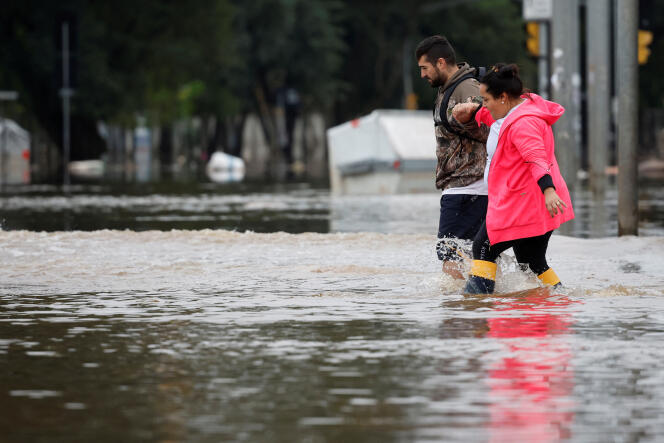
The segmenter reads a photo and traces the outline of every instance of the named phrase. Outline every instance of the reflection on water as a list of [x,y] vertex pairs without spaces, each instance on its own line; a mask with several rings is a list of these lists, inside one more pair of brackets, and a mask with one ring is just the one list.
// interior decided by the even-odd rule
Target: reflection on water
[[[539,287],[535,276],[521,273],[507,256],[502,264],[497,295],[461,296],[461,284],[441,275],[433,249],[433,235],[361,233],[315,234],[267,234],[204,230],[192,231],[0,232],[0,387],[0,427],[3,441],[216,441],[282,442],[525,441],[656,441],[663,437],[664,400],[662,330],[664,316],[662,258],[663,238],[578,239],[555,235],[550,242],[551,263],[568,287],[555,294]],[[621,255],[597,264],[598,257],[609,257],[618,249]]]
[[[282,184],[236,184],[228,185],[159,183],[136,186],[102,185],[73,187],[69,195],[62,194],[59,188],[46,186],[6,187],[0,195],[0,226],[5,230],[29,229],[41,231],[117,229],[130,229],[136,231],[182,229],[219,229],[261,232],[342,232],[437,233],[439,194],[364,196],[330,196],[328,188],[304,183]],[[608,184],[604,195],[595,195],[581,182],[572,194],[577,219],[562,226],[558,233],[579,237],[604,237],[617,235],[617,194],[615,183]],[[664,235],[664,189],[659,182],[643,181],[640,186],[640,235]]]
[[[0,236],[0,441],[245,441],[249,442],[558,441],[656,441],[664,438],[664,395],[662,329],[664,322],[663,237],[579,238],[555,234],[549,246],[549,260],[567,288],[550,294],[532,274],[521,272],[510,252],[500,259],[496,295],[462,296],[463,283],[441,275],[434,251],[439,196],[435,194],[402,196],[332,197],[326,188],[297,184],[273,186],[238,184],[231,187],[150,185],[140,189],[80,186],[67,196],[50,187],[19,188],[0,194],[3,221]],[[574,237],[603,237],[615,234],[616,193],[610,187],[600,203],[581,188],[574,195],[577,219],[567,228]],[[663,187],[642,187],[641,234],[664,234]]]
[[[567,337],[572,316],[564,309],[572,302],[567,296],[552,296],[547,289],[542,288],[507,297],[495,306],[495,317],[488,319],[489,329],[488,336],[499,339],[505,345],[506,355],[492,365],[487,376],[490,389],[491,441],[509,442],[517,441],[555,442],[568,439],[571,435],[574,406],[571,399],[574,381],[571,367],[572,353]],[[508,316],[510,311],[521,311],[521,316]]]
[[69,194],[63,194],[60,188],[51,186],[5,187],[0,195],[0,207],[2,211],[1,225],[4,230],[68,231],[73,230],[128,229],[136,231],[182,229],[221,229],[262,232],[284,231],[289,232],[327,232],[329,206],[326,189],[311,186],[307,184],[276,185],[235,184],[222,186],[211,184],[185,183],[157,183],[137,185],[80,185],[71,187]]

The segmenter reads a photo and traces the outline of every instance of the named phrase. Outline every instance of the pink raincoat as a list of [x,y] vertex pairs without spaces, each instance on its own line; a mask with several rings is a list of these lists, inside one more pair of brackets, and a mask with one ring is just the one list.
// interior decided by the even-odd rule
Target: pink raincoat
[[[559,104],[545,100],[536,94],[529,94],[524,102],[508,116],[501,126],[497,148],[491,161],[488,179],[489,200],[486,221],[487,231],[491,244],[517,239],[538,236],[558,228],[561,224],[574,218],[572,205],[568,189],[559,169],[554,153],[554,138],[551,126],[557,121],[564,112],[564,108]],[[551,175],[557,194],[568,207],[553,217],[547,212],[544,195],[536,182],[546,174]],[[476,114],[477,123],[490,125],[493,121],[488,110],[483,107]]]

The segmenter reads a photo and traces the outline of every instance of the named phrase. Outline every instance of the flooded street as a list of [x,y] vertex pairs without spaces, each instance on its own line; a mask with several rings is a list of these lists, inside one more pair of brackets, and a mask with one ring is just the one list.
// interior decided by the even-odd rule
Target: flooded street
[[[41,185],[7,188],[0,192],[0,227],[4,230],[58,231],[128,230],[136,231],[181,229],[185,230],[220,229],[237,231],[306,233],[353,232],[407,233],[435,234],[437,229],[440,193],[360,196],[334,196],[326,186],[302,183],[282,184],[235,184],[222,186],[205,183],[160,183],[125,185],[74,185],[66,195],[60,187]],[[617,192],[615,183],[610,183],[605,194],[597,200],[583,183],[572,194],[576,219],[564,225],[560,233],[581,238],[614,237],[617,233]],[[639,209],[640,214],[639,235],[644,236],[664,236],[664,187],[661,182],[643,182],[640,186]]]
[[331,197],[326,189],[294,185],[279,190],[244,189],[223,193],[211,188],[195,192],[121,193],[85,186],[65,197],[49,187],[2,194],[3,229],[0,233],[0,406],[1,441],[131,441],[366,442],[661,441],[664,437],[664,221],[662,187],[646,188],[642,198],[641,237],[615,237],[615,192],[599,205],[579,193],[576,201],[578,220],[566,235],[553,235],[548,256],[566,288],[553,292],[539,286],[536,278],[519,270],[510,252],[501,259],[495,296],[461,295],[463,283],[441,275],[434,251],[438,196]]

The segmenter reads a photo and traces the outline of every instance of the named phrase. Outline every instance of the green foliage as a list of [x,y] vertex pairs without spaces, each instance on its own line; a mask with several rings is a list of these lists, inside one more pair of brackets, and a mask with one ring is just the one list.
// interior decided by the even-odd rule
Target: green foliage
[[57,81],[58,57],[54,36],[56,18],[61,10],[74,11],[78,22],[77,57],[78,83],[73,103],[74,120],[93,131],[98,120],[132,126],[140,114],[154,124],[167,124],[179,118],[195,115],[223,118],[259,111],[264,117],[266,107],[273,106],[280,91],[289,86],[298,91],[305,109],[334,110],[333,124],[379,108],[402,107],[405,61],[411,62],[411,80],[420,99],[419,107],[430,109],[434,91],[419,76],[413,54],[416,44],[427,35],[444,34],[453,42],[460,58],[476,66],[505,61],[518,63],[532,88],[535,77],[535,63],[526,56],[519,2],[508,0],[422,2],[357,0],[199,0],[185,3],[156,0],[134,1],[26,0],[5,5],[0,20],[0,89],[19,89],[25,108],[31,110],[55,141],[59,140],[60,104]]
[[[92,100],[80,101],[86,112],[92,112],[98,118],[124,121],[129,124],[137,112],[147,112],[156,122],[167,122],[182,115],[181,89],[195,80],[205,89],[218,81],[217,72],[225,68],[231,34],[232,9],[226,1],[214,0],[190,2],[184,7],[180,3],[151,1],[143,2],[124,1],[116,2],[99,2],[81,9],[84,19],[81,24],[81,93],[88,92]],[[186,106],[187,112],[195,112],[194,100]]]
[[78,81],[72,105],[73,119],[93,123],[98,119],[133,126],[137,114],[146,114],[153,122],[168,122],[185,113],[196,113],[205,103],[192,98],[183,106],[179,90],[195,81],[200,82],[199,87],[213,93],[218,91],[219,73],[228,70],[232,56],[231,33],[232,7],[226,0],[202,0],[183,4],[174,2],[121,0],[110,2],[91,2],[83,0],[63,0],[58,2],[29,0],[24,2],[12,2],[4,8],[0,23],[3,41],[7,43],[0,54],[0,81],[21,91],[22,98],[39,118],[54,140],[58,140],[59,106],[58,85],[59,55],[56,48],[58,17],[62,11],[72,11],[77,23],[77,38],[72,44]]
[[536,64],[527,54],[525,47],[525,36],[521,14],[521,5],[509,0],[483,0],[440,11],[439,22],[431,15],[423,23],[422,29],[422,37],[437,33],[445,35],[454,45],[459,62],[467,61],[472,66],[482,66],[489,67],[499,62],[516,63],[520,68],[522,77],[526,87],[536,90]]
[[387,0],[377,5],[373,0],[359,0],[352,2],[347,2],[343,17],[345,39],[349,49],[341,74],[347,86],[337,105],[337,120],[343,120],[367,113],[376,108],[401,108],[404,57],[410,57],[414,50],[414,37],[417,32],[418,20],[422,18],[417,12],[417,8],[412,3],[401,0]]
[[262,88],[267,100],[273,101],[278,89],[288,86],[296,88],[303,98],[305,106],[323,108],[331,106],[342,83],[338,78],[338,72],[342,64],[342,55],[345,49],[339,22],[339,13],[342,8],[341,2],[325,0],[258,0],[247,2],[237,0],[235,22],[236,48],[243,65],[239,71],[245,81],[237,82],[236,88],[245,99],[255,96],[255,87]]
[[196,80],[181,86],[177,92],[177,99],[179,107],[178,115],[182,117],[191,117],[195,110],[195,101],[205,93],[205,83],[199,80]]
[[411,57],[412,64],[411,75],[415,93],[419,96],[419,107],[425,109],[431,108],[435,92],[428,83],[421,80],[414,58],[415,46],[425,37],[436,34],[446,35],[455,48],[459,61],[466,61],[473,66],[490,66],[498,62],[514,62],[520,66],[527,85],[535,86],[536,66],[532,59],[527,57],[524,44],[525,40],[520,5],[511,0],[490,0],[458,2],[431,1],[423,3],[398,0],[385,0],[379,7],[371,0],[354,1],[346,12],[347,43],[354,48],[343,71],[344,78],[351,87],[347,96],[355,99],[342,104],[341,109],[344,117],[362,115],[376,108],[386,108],[401,107],[403,99],[403,69],[404,57]]

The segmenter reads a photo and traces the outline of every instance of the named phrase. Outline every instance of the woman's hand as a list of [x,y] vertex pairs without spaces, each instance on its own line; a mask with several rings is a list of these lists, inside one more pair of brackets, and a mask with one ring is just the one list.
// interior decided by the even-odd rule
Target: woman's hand
[[553,187],[549,187],[544,190],[545,203],[546,207],[552,218],[560,212],[560,213],[564,213],[563,207],[567,209],[567,206],[558,195]]
[[460,103],[455,105],[452,111],[452,115],[458,122],[463,123],[467,123],[472,118],[473,113],[482,106],[476,103],[467,102],[465,103]]

